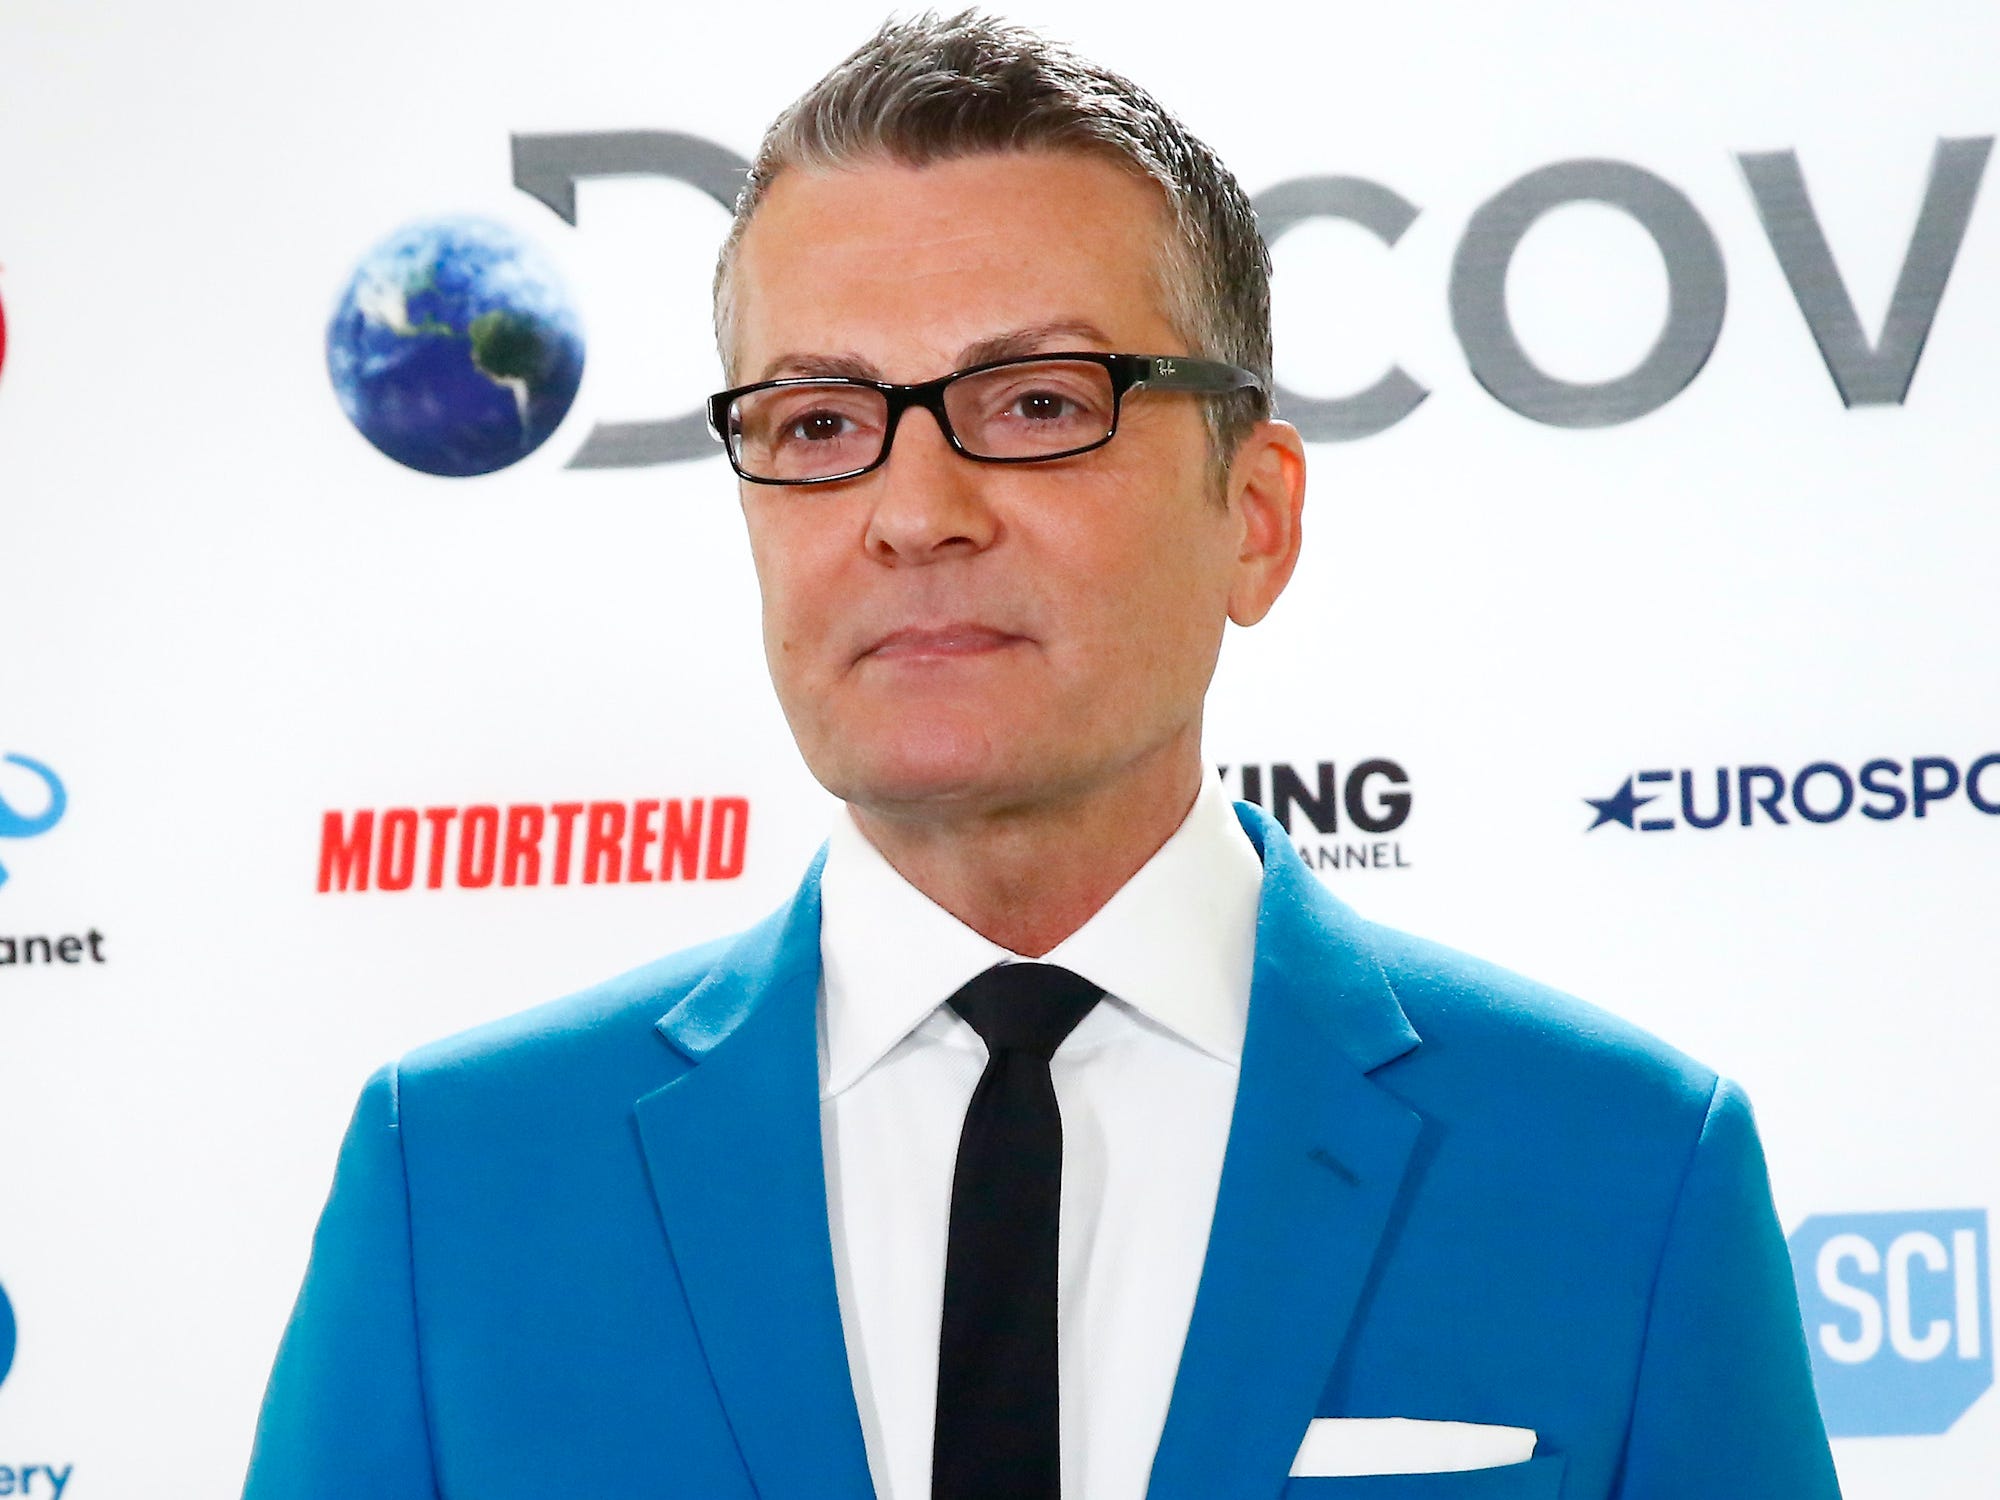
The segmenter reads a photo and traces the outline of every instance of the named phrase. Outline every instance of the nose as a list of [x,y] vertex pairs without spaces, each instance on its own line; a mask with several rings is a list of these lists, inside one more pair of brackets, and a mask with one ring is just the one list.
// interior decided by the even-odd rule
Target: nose
[[997,517],[985,497],[986,473],[951,448],[933,412],[914,407],[904,413],[893,440],[888,460],[874,475],[874,503],[863,542],[872,558],[887,565],[922,565],[956,557],[971,557],[991,546],[998,533]]

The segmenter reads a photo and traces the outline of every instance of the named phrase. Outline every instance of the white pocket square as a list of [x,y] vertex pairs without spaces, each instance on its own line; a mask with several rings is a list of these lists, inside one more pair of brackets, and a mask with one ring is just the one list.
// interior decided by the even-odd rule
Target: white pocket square
[[1294,1477],[1344,1477],[1465,1471],[1522,1463],[1533,1457],[1538,1435],[1531,1429],[1471,1423],[1400,1418],[1313,1418],[1289,1473]]

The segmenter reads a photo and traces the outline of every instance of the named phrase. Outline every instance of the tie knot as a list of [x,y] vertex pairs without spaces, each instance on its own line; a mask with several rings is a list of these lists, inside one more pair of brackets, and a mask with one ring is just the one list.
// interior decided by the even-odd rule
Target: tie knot
[[1079,975],[1056,965],[1036,963],[1003,963],[980,973],[947,1001],[951,1008],[978,1032],[992,1055],[1007,1050],[1027,1052],[1046,1063],[1073,1029],[1105,992]]

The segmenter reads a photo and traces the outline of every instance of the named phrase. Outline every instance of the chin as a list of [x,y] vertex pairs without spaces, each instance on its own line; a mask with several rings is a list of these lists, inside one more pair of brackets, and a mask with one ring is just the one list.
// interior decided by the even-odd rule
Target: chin
[[884,812],[975,808],[1015,800],[1032,792],[1040,777],[1016,755],[1000,753],[988,732],[953,734],[935,732],[915,734],[905,731],[885,743],[869,746],[847,739],[822,773],[809,757],[820,783],[841,800]]
[[947,763],[916,765],[902,763],[892,766],[870,766],[847,777],[837,793],[844,801],[885,812],[904,811],[969,809],[1018,796],[1021,789],[1016,778],[994,776],[980,768]]

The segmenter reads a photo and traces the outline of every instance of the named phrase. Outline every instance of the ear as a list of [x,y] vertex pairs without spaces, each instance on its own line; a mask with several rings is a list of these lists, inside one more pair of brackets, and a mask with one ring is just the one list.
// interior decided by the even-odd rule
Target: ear
[[1228,598],[1228,616],[1240,626],[1254,625],[1265,616],[1291,578],[1299,555],[1305,483],[1305,458],[1302,440],[1293,425],[1273,419],[1260,422],[1238,447],[1227,482],[1226,503],[1239,524],[1239,550]]

